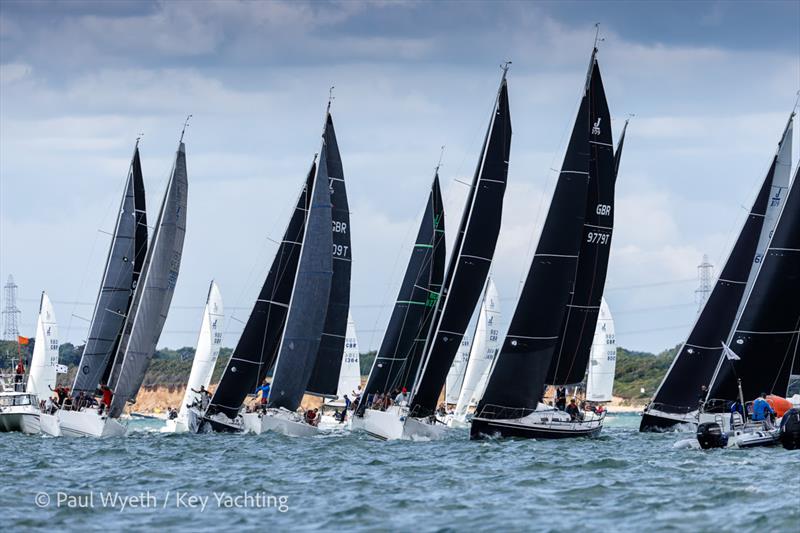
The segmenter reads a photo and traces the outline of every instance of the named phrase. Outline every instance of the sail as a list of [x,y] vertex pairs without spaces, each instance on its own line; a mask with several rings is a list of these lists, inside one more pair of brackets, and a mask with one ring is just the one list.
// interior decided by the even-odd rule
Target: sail
[[135,400],[165,323],[179,273],[185,234],[188,184],[184,142],[180,141],[170,178],[168,182],[150,246],[144,259],[143,268],[124,326],[111,371],[109,382],[114,394],[109,414],[113,419],[121,415],[126,402]]
[[445,403],[453,405],[457,403],[463,384],[467,366],[470,356],[471,343],[469,337],[465,335],[448,372],[445,383]]
[[[686,341],[679,351],[653,397],[651,406],[664,412],[687,413],[697,409],[699,399],[703,396],[702,387],[709,385],[722,352],[722,343],[728,338],[748,288],[748,283],[752,284],[751,272],[754,265],[760,264],[759,245],[763,246],[763,236],[772,234],[774,226],[765,225],[767,218],[774,220],[776,216],[768,213],[780,209],[782,198],[774,193],[781,188],[781,183],[787,183],[780,174],[776,175],[779,154],[791,146],[784,137],[781,142],[747,218],[718,279],[715,284]],[[784,134],[791,132],[788,127]]]
[[506,185],[512,133],[506,76],[504,71],[478,165],[472,183],[443,286],[426,344],[424,360],[411,400],[411,409],[420,415],[431,412],[435,409],[448,372],[478,302],[490,269],[501,224],[503,201]]
[[324,148],[326,153],[329,182],[331,192],[333,244],[332,248],[333,270],[333,277],[324,330],[314,368],[306,390],[310,394],[335,398],[345,345],[350,299],[351,271],[351,258],[350,217],[343,168],[331,115],[327,113]]
[[798,178],[800,171],[799,165],[767,251],[759,265],[756,279],[747,296],[746,304],[732,332],[729,345],[740,359],[731,361],[722,356],[709,390],[708,398],[735,400],[738,396],[737,379],[741,379],[741,386],[746,401],[756,398],[761,392],[781,394],[786,392],[794,361],[798,354],[798,339],[800,335],[800,184]]
[[316,174],[316,163],[314,161],[307,176],[291,217],[271,266],[241,335],[209,404],[207,415],[223,413],[229,418],[235,418],[247,395],[254,392],[276,360],[280,341],[284,328],[301,249],[310,195]]
[[310,206],[288,313],[267,404],[273,408],[283,408],[294,411],[299,407],[313,370],[324,328],[333,275],[333,263],[331,251],[333,243],[331,194],[330,193],[326,150],[323,145],[311,194]]
[[360,358],[355,326],[352,318],[348,313],[348,318],[345,343],[337,389],[337,398],[342,399],[346,394],[352,399],[354,393],[361,384]]
[[491,367],[499,345],[499,328],[500,306],[498,293],[493,280],[489,278],[471,350],[463,384],[454,413],[455,418],[464,421],[469,408],[476,405],[482,394],[488,380]]
[[591,351],[586,390],[586,400],[600,402],[607,402],[612,400],[612,396],[615,373],[616,359],[616,349],[614,323],[605,298],[603,297]]
[[442,197],[437,173],[434,178],[415,242],[387,328],[372,367],[362,396],[366,398],[372,394],[390,392],[396,388],[411,389],[424,346],[425,336],[429,328],[433,310],[441,289],[444,267],[445,246],[444,231],[445,222]]
[[555,353],[546,379],[546,383],[563,385],[581,382],[584,378],[588,363],[607,273],[613,229],[615,182],[615,158],[613,149],[610,114],[597,61],[593,57],[588,92],[589,108],[591,128],[589,138],[589,178],[581,247],[579,253],[575,282],[560,335],[560,345]]
[[56,385],[59,350],[58,331],[55,314],[51,303],[46,293],[42,292],[35,340],[26,391],[37,395],[40,401],[50,397]]
[[144,185],[137,142],[130,165],[125,188],[112,237],[101,284],[89,328],[89,333],[76,374],[72,392],[76,396],[81,392],[93,394],[100,383],[106,381],[112,360],[142,267],[147,248],[147,228]]
[[212,280],[209,288],[193,362],[184,397],[179,410],[178,419],[185,420],[187,415],[188,407],[200,399],[200,395],[196,392],[202,387],[208,389],[221,347],[224,315],[222,298],[218,285]]
[[543,393],[545,378],[560,337],[561,328],[573,286],[583,232],[583,223],[586,206],[589,166],[589,138],[590,126],[587,82],[554,192],[532,262],[504,341],[495,361],[483,396],[475,411],[482,416],[506,417],[506,408],[527,410],[535,409]]

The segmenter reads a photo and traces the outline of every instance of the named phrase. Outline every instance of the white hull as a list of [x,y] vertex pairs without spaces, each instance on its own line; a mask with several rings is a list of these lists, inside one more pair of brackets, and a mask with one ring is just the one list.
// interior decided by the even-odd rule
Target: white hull
[[160,432],[165,433],[183,433],[188,432],[188,426],[185,421],[181,421],[180,419],[169,419],[165,421],[165,426],[160,429]]
[[94,410],[72,411],[66,411],[62,410],[57,413],[61,434],[66,437],[93,437],[100,438],[124,436],[127,432],[127,427],[121,423],[116,419],[106,417],[105,415],[101,416]]
[[470,428],[470,422],[465,419],[458,418],[458,417],[453,416],[448,419],[446,423],[447,423],[448,427],[461,429]]
[[0,432],[21,432],[27,434],[40,434],[40,429],[39,412],[30,406],[15,408],[7,408],[0,412]]
[[423,419],[407,416],[408,409],[392,405],[387,411],[381,411],[369,409],[365,410],[363,417],[352,417],[352,428],[364,431],[370,435],[382,440],[442,440],[446,433],[446,426],[438,422],[431,422],[427,419]]
[[40,413],[39,418],[41,433],[49,436],[58,437],[62,435],[57,415]]
[[307,437],[319,435],[320,429],[306,423],[301,415],[282,409],[267,409],[265,413],[246,413],[242,415],[243,425],[246,432],[257,434],[261,434],[270,431],[292,437]]

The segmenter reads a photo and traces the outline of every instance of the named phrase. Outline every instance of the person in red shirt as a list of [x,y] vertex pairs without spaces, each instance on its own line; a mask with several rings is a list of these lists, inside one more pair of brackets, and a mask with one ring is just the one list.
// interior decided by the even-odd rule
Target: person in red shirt
[[105,411],[109,410],[110,408],[113,396],[113,393],[109,387],[105,385],[101,385],[100,390],[102,394],[102,399],[99,412],[101,414]]

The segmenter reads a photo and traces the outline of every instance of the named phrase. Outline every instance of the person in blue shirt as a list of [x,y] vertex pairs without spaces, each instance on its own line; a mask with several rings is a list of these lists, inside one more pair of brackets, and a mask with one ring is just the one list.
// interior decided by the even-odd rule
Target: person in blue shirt
[[256,394],[261,393],[261,397],[260,402],[262,411],[265,411],[269,394],[270,389],[270,385],[265,378],[261,386],[256,389]]
[[767,421],[771,426],[772,417],[775,417],[775,412],[768,402],[766,400],[766,393],[762,392],[759,398],[756,399],[753,404],[753,412],[752,417],[753,421]]
[[745,419],[744,410],[741,403],[738,399],[732,403],[730,407],[731,417],[731,427],[735,427],[735,418],[734,413],[740,413],[742,423]]

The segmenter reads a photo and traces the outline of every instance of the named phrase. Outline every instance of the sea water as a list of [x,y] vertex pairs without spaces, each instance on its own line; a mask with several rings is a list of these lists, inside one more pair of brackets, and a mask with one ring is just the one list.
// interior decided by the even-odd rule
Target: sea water
[[128,436],[101,440],[0,434],[0,458],[3,474],[0,514],[3,530],[170,530],[202,528],[269,531],[326,530],[485,531],[489,530],[586,531],[797,531],[800,524],[800,452],[774,448],[715,450],[673,449],[673,442],[692,435],[639,433],[637,415],[610,416],[600,438],[550,441],[506,440],[469,441],[467,430],[452,430],[444,442],[383,442],[343,431],[313,438],[290,438],[277,435],[176,435],[157,432],[164,422],[132,420]]

